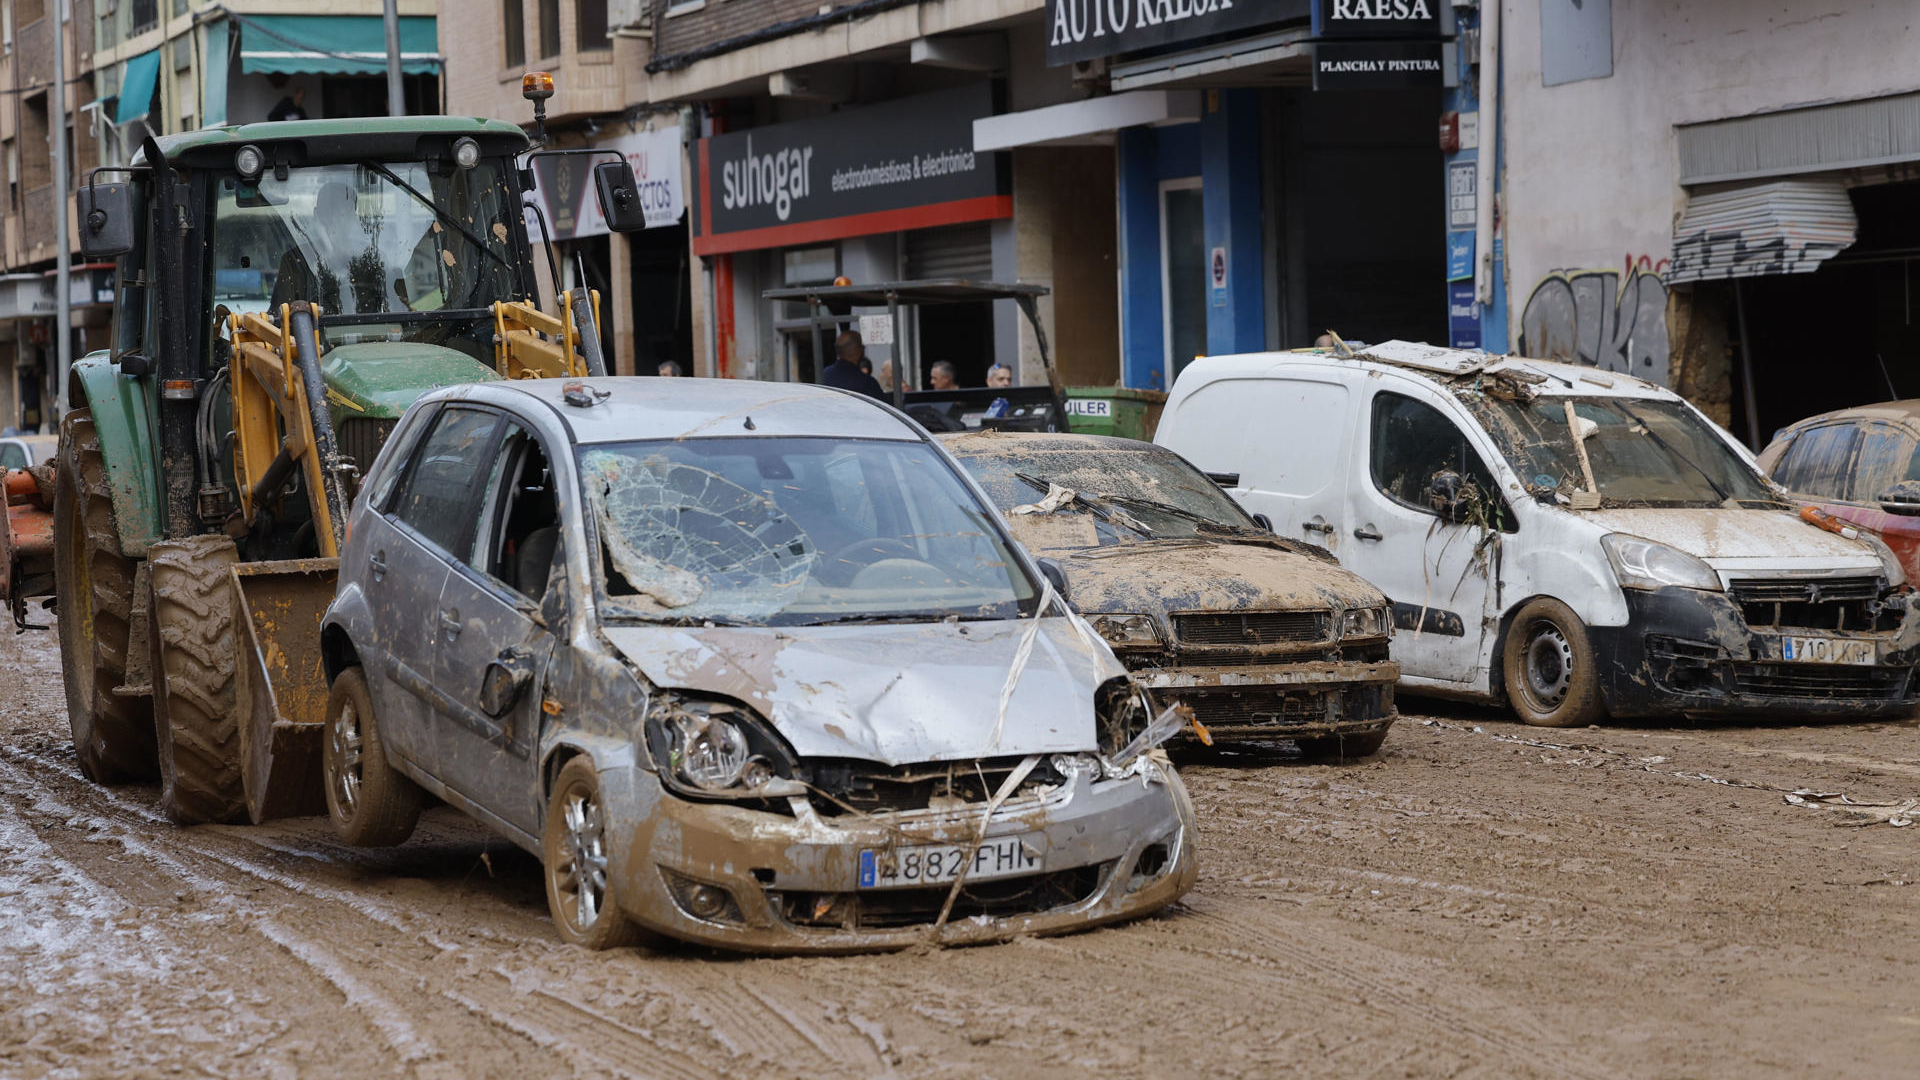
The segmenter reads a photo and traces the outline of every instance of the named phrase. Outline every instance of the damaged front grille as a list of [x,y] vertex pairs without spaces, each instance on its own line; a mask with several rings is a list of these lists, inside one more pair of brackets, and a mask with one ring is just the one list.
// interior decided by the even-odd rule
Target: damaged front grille
[[1733,667],[1736,693],[1759,696],[1813,698],[1849,698],[1867,700],[1890,700],[1905,697],[1910,674],[1909,669],[1877,666],[1792,663],[1735,663]]
[[1855,631],[1893,628],[1879,604],[1880,581],[1872,576],[1816,579],[1747,579],[1732,581],[1728,590],[1747,624],[1754,627],[1784,627],[1841,631]]
[[1198,646],[1259,646],[1318,643],[1327,640],[1331,613],[1323,611],[1244,612],[1212,612],[1174,615],[1172,619],[1174,634],[1182,644]]
[[[809,800],[822,818],[861,813],[890,813],[961,808],[987,802],[1025,758],[1009,757],[976,761],[929,762],[891,767],[859,760],[815,760],[807,763],[811,773]],[[1044,758],[1008,797],[1010,802],[1064,782],[1064,778]]]
[[[849,892],[788,891],[770,895],[785,919],[795,926],[841,929],[881,929],[933,924],[946,902],[952,885]],[[995,879],[963,885],[949,915],[950,923],[978,917],[995,918],[1035,914],[1084,902],[1094,895],[1113,866],[1111,862],[1016,878]]]

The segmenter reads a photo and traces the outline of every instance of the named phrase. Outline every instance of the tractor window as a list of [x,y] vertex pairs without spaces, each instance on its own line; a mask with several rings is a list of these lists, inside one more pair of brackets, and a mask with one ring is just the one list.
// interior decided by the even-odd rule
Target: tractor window
[[[277,310],[281,304],[304,299],[318,304],[324,315],[366,316],[393,313],[446,313],[449,319],[473,322],[472,311],[521,295],[511,230],[521,226],[495,162],[484,161],[470,169],[411,162],[343,164],[291,169],[282,181],[269,171],[250,183],[230,174],[216,184],[210,289],[215,301],[236,312]],[[417,319],[391,325],[358,318],[350,331],[364,339],[411,339],[423,324]]]

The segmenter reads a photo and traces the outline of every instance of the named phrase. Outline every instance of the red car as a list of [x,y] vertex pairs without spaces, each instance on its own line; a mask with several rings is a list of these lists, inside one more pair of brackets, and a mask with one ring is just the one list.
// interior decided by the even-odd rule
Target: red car
[[1784,428],[1757,458],[1762,469],[1800,501],[1816,506],[1848,522],[1878,533],[1899,559],[1909,581],[1920,581],[1920,398],[1850,408],[1814,416]]

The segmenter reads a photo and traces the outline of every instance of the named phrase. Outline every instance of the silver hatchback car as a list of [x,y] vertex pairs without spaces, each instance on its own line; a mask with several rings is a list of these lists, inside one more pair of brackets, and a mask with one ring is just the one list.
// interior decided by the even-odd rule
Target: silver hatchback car
[[1100,639],[1059,600],[1052,578],[1010,539],[978,488],[918,426],[883,404],[826,388],[738,381],[614,379],[476,384],[427,394],[402,420],[366,478],[342,554],[338,595],[323,620],[323,657],[331,688],[323,764],[331,816],[347,842],[395,845],[408,837],[430,792],[542,858],[553,921],[567,941],[602,948],[658,935],[755,952],[849,951],[1065,931],[1153,912],[1183,895],[1195,878],[1193,811],[1179,779],[1153,745],[1170,733]]

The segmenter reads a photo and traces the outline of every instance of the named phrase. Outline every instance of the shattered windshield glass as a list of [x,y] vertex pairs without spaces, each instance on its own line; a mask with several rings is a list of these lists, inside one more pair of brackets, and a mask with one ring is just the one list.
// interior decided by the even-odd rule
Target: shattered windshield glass
[[1674,508],[1719,506],[1729,500],[1771,502],[1775,499],[1762,478],[1693,412],[1678,402],[1630,398],[1536,396],[1530,401],[1512,401],[1472,393],[1460,395],[1491,435],[1521,480],[1537,496],[1555,491],[1568,495],[1586,486],[1566,407],[1569,401],[1584,437],[1586,453],[1604,506]]
[[1068,489],[1080,497],[1049,510],[1049,514],[1083,516],[1078,545],[1066,533],[1073,530],[1050,529],[1044,547],[1101,546],[1166,538],[1219,537],[1222,532],[1261,531],[1244,510],[1205,476],[1171,451],[1143,444],[1138,449],[1072,448],[1007,450],[959,455],[962,463],[1019,531],[1033,512],[1016,514],[1014,508],[1042,503],[1052,490]]
[[802,625],[860,621],[1013,618],[1032,606],[1038,591],[1016,564],[982,508],[934,449],[918,443],[820,438],[702,438],[591,446],[580,452],[581,472],[602,543],[601,599],[608,618],[731,624]]

